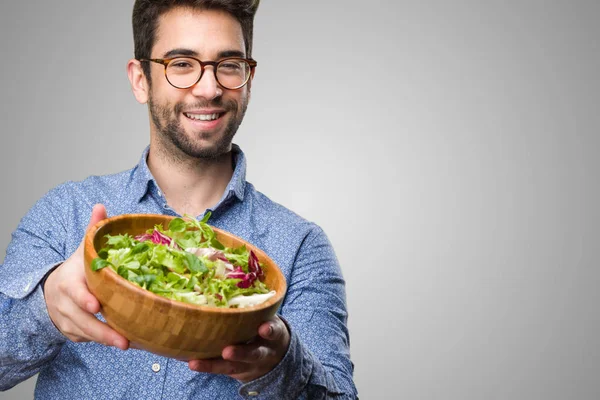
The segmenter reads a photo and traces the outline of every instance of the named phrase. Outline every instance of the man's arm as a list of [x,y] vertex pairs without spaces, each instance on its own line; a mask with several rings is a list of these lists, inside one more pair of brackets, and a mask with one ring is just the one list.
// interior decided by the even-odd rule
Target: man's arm
[[281,312],[290,329],[291,339],[288,351],[280,364],[268,374],[243,386],[240,393],[256,392],[261,393],[267,398],[272,395],[285,399],[305,398],[310,399],[357,399],[357,393],[353,380],[353,365],[350,359],[345,286],[340,267],[332,247],[324,232],[319,228],[315,228],[308,234],[298,252],[288,290]]
[[42,290],[39,284],[35,290],[23,299],[15,299],[0,293],[0,391],[7,390],[37,373],[44,364],[54,358],[61,348],[66,339],[54,326],[48,316]]
[[64,227],[53,207],[53,194],[49,193],[34,205],[13,233],[11,241],[7,249],[4,262],[0,267],[0,390],[6,390],[37,373],[41,367],[55,356],[66,339],[55,327],[48,316],[43,290],[40,283],[49,272],[64,260]]
[[[4,264],[0,270],[0,390],[5,390],[37,373],[43,365],[53,359],[67,339],[74,341],[96,341],[126,349],[129,345],[126,339],[95,318],[93,314],[99,311],[99,303],[88,290],[85,282],[82,244],[66,261],[60,249],[65,249],[66,233],[52,208],[52,197],[48,195],[37,203],[21,222],[8,249]],[[103,206],[94,208],[90,224],[94,223],[107,216]]]

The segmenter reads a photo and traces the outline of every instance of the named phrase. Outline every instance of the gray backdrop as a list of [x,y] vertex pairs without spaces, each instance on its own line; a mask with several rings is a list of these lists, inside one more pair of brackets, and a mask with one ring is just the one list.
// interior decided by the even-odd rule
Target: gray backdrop
[[[600,395],[599,249],[599,144],[600,1],[577,1],[452,1],[264,0],[256,19],[255,56],[259,63],[249,111],[236,140],[249,156],[248,179],[267,195],[323,227],[334,244],[347,282],[352,353],[358,390],[363,399],[597,399]],[[20,218],[44,192],[65,181],[124,170],[134,165],[148,141],[147,109],[134,102],[124,68],[132,53],[130,18],[132,1],[2,1],[0,8],[0,89],[2,93],[0,155],[2,194],[0,241],[2,255]],[[33,379],[0,395],[1,400],[32,397]]]

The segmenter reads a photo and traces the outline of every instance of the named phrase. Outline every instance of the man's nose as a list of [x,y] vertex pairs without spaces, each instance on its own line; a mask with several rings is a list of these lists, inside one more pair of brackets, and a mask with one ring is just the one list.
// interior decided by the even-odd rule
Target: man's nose
[[215,76],[214,71],[214,67],[208,65],[204,70],[200,80],[192,87],[192,94],[198,97],[202,97],[208,100],[212,100],[222,95],[223,90],[218,83]]

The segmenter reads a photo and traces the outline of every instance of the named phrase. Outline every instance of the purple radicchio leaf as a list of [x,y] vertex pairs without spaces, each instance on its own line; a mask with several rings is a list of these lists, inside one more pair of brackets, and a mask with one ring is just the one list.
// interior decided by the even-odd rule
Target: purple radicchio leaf
[[150,234],[142,234],[135,236],[134,239],[140,242],[148,241],[152,241],[152,235]]
[[239,279],[245,279],[246,275],[246,274],[239,266],[235,268],[234,271],[230,272],[226,275],[228,277],[226,278]]
[[156,244],[163,244],[169,246],[171,246],[177,249],[180,249],[178,245],[168,236],[155,229],[152,234],[152,242]]
[[255,253],[251,250],[250,249],[250,253],[248,262],[249,272],[254,273],[255,273],[256,277],[260,279],[264,276],[263,270],[260,266],[259,261]]
[[247,288],[251,287],[254,282],[257,278],[257,274],[254,272],[244,273],[242,269],[238,266],[234,271],[227,274],[227,278],[238,279],[242,280],[236,284],[237,287],[242,288]]
[[256,279],[256,274],[252,273],[247,273],[245,279],[237,283],[236,286],[240,288],[250,288]]

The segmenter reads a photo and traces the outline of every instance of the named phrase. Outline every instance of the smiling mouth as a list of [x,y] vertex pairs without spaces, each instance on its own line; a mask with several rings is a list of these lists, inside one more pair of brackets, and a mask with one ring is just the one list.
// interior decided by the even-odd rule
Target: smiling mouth
[[184,115],[188,118],[192,120],[201,121],[213,121],[218,119],[222,117],[224,113],[203,114],[184,113]]

